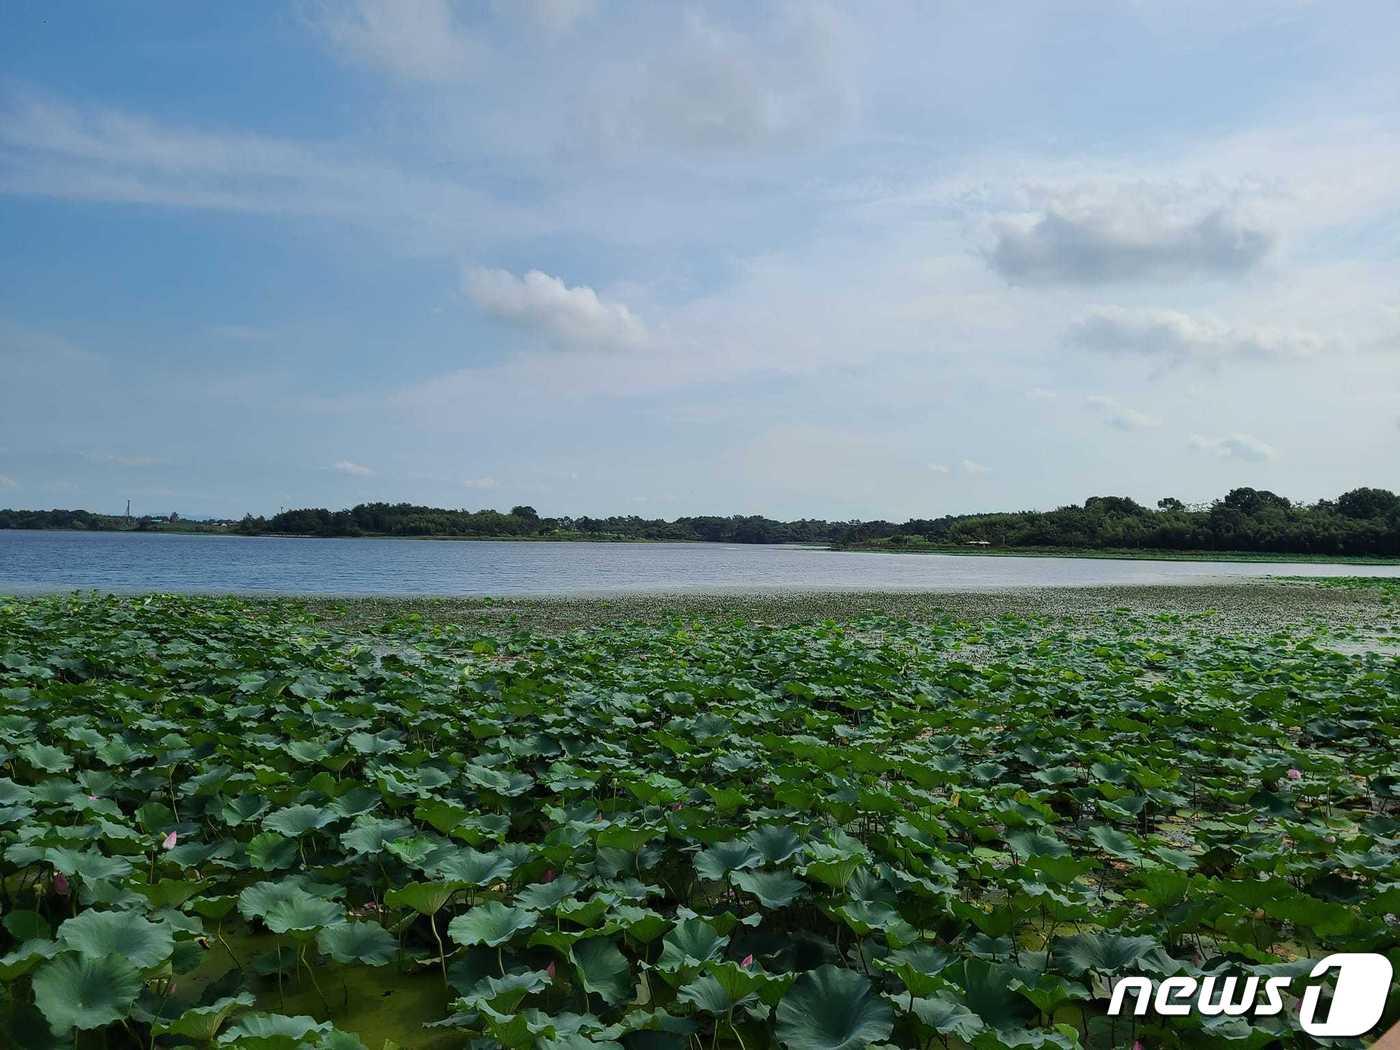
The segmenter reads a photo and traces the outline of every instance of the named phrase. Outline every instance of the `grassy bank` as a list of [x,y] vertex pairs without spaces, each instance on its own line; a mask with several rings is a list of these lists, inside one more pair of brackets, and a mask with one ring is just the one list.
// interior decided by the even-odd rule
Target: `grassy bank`
[[945,546],[915,543],[894,544],[881,541],[834,545],[831,549],[856,552],[895,553],[916,553],[978,557],[1046,557],[1207,562],[1216,561],[1313,564],[1400,565],[1400,558],[1248,551],[1183,551],[1151,549],[1050,547],[1001,547]]
[[[455,622],[446,603],[300,603],[176,597],[1,599],[0,882],[4,892],[0,1044],[30,1047],[206,1044],[379,1050],[487,1045],[550,1048],[959,1046],[998,1047],[1301,1045],[1294,999],[1275,1017],[1107,1018],[1107,983],[1122,973],[1300,975],[1327,952],[1400,950],[1396,927],[1400,660],[1370,642],[1394,626],[1377,590],[1302,585],[1166,589],[1132,609],[1119,590],[1077,607],[985,608],[980,616],[874,606],[892,596],[837,596],[846,612],[776,606],[675,604],[650,621],[634,605],[592,604],[590,627],[527,630],[519,611],[480,603],[481,622]],[[1159,603],[1186,590],[1300,602],[1269,622]]]

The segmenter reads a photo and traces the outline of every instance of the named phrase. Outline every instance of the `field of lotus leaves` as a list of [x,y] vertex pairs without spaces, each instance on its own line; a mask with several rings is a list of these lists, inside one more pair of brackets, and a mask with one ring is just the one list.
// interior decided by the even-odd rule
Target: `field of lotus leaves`
[[1111,614],[1083,620],[925,618],[764,625],[720,616],[552,632],[437,624],[421,616],[347,627],[230,598],[0,598],[0,1047],[449,1048],[568,1050],[858,1050],[863,1047],[1305,1047],[1293,1005],[1273,1017],[1107,1018],[1108,989],[1120,974],[1304,974],[1329,951],[1400,951],[1400,660],[1384,650],[1342,650],[1311,630],[1228,631],[1209,616]]

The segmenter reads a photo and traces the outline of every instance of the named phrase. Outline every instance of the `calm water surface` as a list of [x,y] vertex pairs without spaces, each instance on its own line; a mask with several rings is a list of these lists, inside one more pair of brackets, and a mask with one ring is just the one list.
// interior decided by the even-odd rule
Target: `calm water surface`
[[338,595],[552,595],[621,592],[849,590],[967,590],[1038,586],[1111,585],[1204,582],[1209,578],[1278,575],[1355,575],[1400,576],[1400,567],[1248,562],[1166,562],[1094,559],[993,557],[837,552],[815,549],[759,545],[554,543],[425,540],[253,538],[195,534],[98,533],[0,530],[0,593],[84,589],[210,593]]

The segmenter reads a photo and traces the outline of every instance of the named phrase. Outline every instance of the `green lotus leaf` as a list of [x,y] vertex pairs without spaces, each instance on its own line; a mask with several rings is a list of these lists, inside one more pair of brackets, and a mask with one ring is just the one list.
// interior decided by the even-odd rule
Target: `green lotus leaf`
[[891,973],[902,981],[906,988],[915,996],[932,996],[947,983],[938,976],[957,958],[952,953],[932,945],[920,944],[890,952],[887,956],[874,960],[874,966]]
[[507,858],[498,853],[480,852],[468,847],[454,850],[441,858],[435,858],[429,868],[429,874],[448,881],[458,882],[470,886],[485,886],[508,878],[515,865]]
[[230,1046],[232,1050],[295,1050],[305,1044],[308,1036],[333,1032],[333,1026],[328,1022],[317,1022],[314,1018],[303,1015],[292,1016],[270,1013],[250,1013],[241,1017],[219,1036],[219,1044]]
[[31,971],[43,961],[52,958],[64,950],[63,946],[52,940],[45,938],[33,938],[25,941],[10,952],[0,957],[0,980],[10,982]]
[[307,932],[344,921],[344,909],[341,904],[316,896],[298,888],[292,895],[273,901],[261,916],[265,925],[274,933]]
[[387,844],[398,839],[409,837],[414,833],[414,824],[403,819],[387,820],[362,815],[357,817],[354,827],[340,835],[340,841],[343,846],[355,853],[373,855],[383,850]]
[[230,826],[236,826],[255,819],[267,810],[269,804],[263,796],[249,793],[225,801],[219,811],[220,819]]
[[894,1012],[890,1005],[876,994],[869,980],[859,973],[827,965],[801,975],[779,1002],[775,1014],[777,1039],[791,1050],[857,1050],[888,1038],[893,1029]]
[[123,858],[106,856],[95,851],[79,851],[64,847],[50,847],[44,851],[44,857],[57,871],[70,876],[76,875],[86,881],[112,880],[124,878],[132,872],[132,865]]
[[1116,973],[1132,965],[1159,945],[1155,939],[1146,936],[1130,937],[1105,932],[1079,934],[1061,941],[1055,948],[1055,957],[1068,973],[1077,976],[1091,970],[1103,974]]
[[766,872],[737,871],[730,874],[730,881],[742,890],[755,896],[765,908],[774,909],[786,907],[805,892],[805,883],[784,871]]
[[351,748],[363,755],[375,755],[380,756],[403,750],[403,745],[394,733],[385,731],[376,735],[360,732],[353,733],[346,739]]
[[31,789],[17,783],[9,778],[0,778],[0,805],[14,805],[27,802],[34,796]]
[[1013,967],[970,958],[959,967],[951,968],[944,973],[962,987],[964,1002],[984,1023],[1001,1031],[1016,1031],[1035,1019],[1035,1010],[1029,1001],[1014,990],[1013,983],[1025,972]]
[[1124,833],[1106,825],[1097,825],[1088,829],[1086,837],[1105,851],[1120,858],[1134,862],[1142,862],[1143,856],[1133,839]]
[[252,993],[244,991],[233,996],[223,997],[208,1005],[188,1008],[174,1021],[158,1021],[153,1024],[153,1031],[157,1034],[165,1034],[188,1037],[199,1042],[208,1042],[214,1039],[230,1015],[239,1008],[251,1006],[256,1002]]
[[720,956],[728,942],[728,938],[720,935],[713,925],[700,918],[691,918],[678,923],[665,936],[661,955],[657,963],[658,970],[674,972],[699,967],[705,962]]
[[396,939],[376,922],[351,922],[325,927],[318,931],[316,940],[319,950],[339,963],[360,963],[371,966],[380,966],[392,962],[398,947]]
[[289,868],[298,862],[300,856],[297,841],[293,838],[288,838],[271,831],[265,831],[254,836],[247,844],[247,855],[249,863],[255,868],[262,871],[275,871]]
[[384,800],[378,791],[363,785],[356,785],[335,798],[330,804],[330,808],[341,817],[350,818],[365,814],[381,806]]
[[16,754],[30,766],[48,773],[56,773],[68,770],[73,767],[72,759],[60,748],[43,744],[33,743],[18,747]]
[[309,832],[322,828],[339,818],[331,809],[302,804],[289,807],[275,812],[263,818],[263,826],[269,830],[291,838],[296,838]]
[[507,1012],[516,1010],[525,996],[542,991],[553,983],[547,971],[541,970],[509,974],[501,978],[488,976],[474,982],[472,987],[458,1002],[459,1007],[474,1008],[488,1004],[494,1011]]
[[173,949],[173,938],[170,928],[165,924],[150,922],[139,914],[128,911],[103,911],[87,910],[61,924],[56,939],[67,948],[78,952],[86,958],[101,958],[111,955],[120,957],[139,969],[150,968],[167,959]]
[[762,861],[761,854],[748,842],[741,839],[727,842],[722,842],[700,852],[695,859],[695,870],[701,878],[717,881],[723,880],[730,872],[756,866]]
[[1070,848],[1055,837],[1036,831],[1021,829],[1007,833],[1006,840],[1014,852],[1023,859],[1036,856],[1064,857],[1070,854]]
[[288,742],[285,747],[285,751],[301,764],[314,764],[329,756],[330,750],[323,742],[311,740],[298,740]]
[[297,878],[285,878],[279,882],[263,881],[244,888],[240,893],[238,899],[238,908],[242,916],[246,919],[260,918],[266,915],[269,908],[278,901],[289,900],[299,891],[306,892]]
[[587,992],[599,995],[607,1004],[616,1006],[633,998],[635,987],[630,968],[624,955],[609,938],[600,937],[576,942],[571,947],[570,954],[581,984]]
[[457,884],[436,882],[430,883],[417,882],[405,884],[387,891],[384,900],[389,907],[411,909],[423,915],[430,916],[440,911],[461,887]]
[[748,998],[756,999],[756,996],[737,998],[730,993],[732,992],[712,976],[702,975],[682,987],[677,994],[677,1000],[690,1005],[701,1012],[719,1016],[724,1016]]
[[949,996],[939,995],[931,997],[916,997],[911,1002],[901,999],[895,1001],[902,1005],[907,1002],[911,1010],[923,1025],[941,1035],[951,1035],[965,1042],[969,1042],[978,1036],[985,1028],[983,1020],[965,1006]]
[[524,909],[508,906],[496,901],[492,901],[474,908],[452,919],[448,926],[448,934],[457,943],[467,945],[483,945],[494,947],[505,943],[517,934],[534,926],[537,920],[536,914]]
[[770,865],[780,864],[792,857],[802,848],[802,840],[794,830],[786,826],[770,825],[755,829],[748,836],[747,841],[761,856],[763,863]]
[[101,1028],[123,1019],[135,1001],[143,985],[140,970],[118,954],[95,957],[76,954],[63,954],[44,964],[32,977],[34,1002],[55,1031]]
[[567,874],[559,876],[549,883],[536,883],[525,887],[516,894],[515,900],[520,906],[542,911],[550,911],[566,899],[575,895],[583,884],[578,878]]
[[36,911],[21,909],[10,912],[4,916],[3,926],[15,939],[22,942],[34,938],[50,938],[52,931],[49,922]]

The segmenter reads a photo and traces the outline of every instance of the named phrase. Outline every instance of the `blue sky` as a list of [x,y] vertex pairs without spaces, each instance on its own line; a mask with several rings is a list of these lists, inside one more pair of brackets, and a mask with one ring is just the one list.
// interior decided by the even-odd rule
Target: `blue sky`
[[764,513],[781,517],[903,517],[1058,505],[1106,493],[1205,500],[1243,483],[1310,500],[1365,483],[1400,488],[1400,80],[1393,56],[1400,10],[1390,2],[650,4],[582,1],[6,5],[0,23],[0,505],[227,515],[377,499],[472,507],[531,503],[547,514]]

